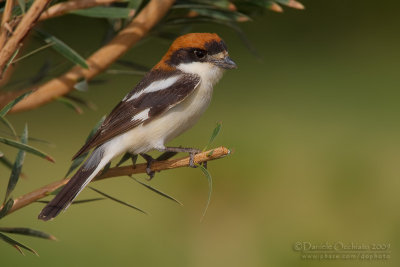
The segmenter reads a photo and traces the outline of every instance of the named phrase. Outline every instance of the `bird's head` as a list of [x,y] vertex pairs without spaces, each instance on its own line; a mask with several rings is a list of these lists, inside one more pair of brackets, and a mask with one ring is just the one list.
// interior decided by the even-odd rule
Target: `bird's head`
[[159,63],[154,67],[157,69],[162,69],[166,70],[171,69],[180,69],[189,72],[195,72],[201,69],[212,69],[216,68],[221,69],[232,69],[237,68],[236,64],[229,56],[227,47],[222,39],[216,33],[191,33],[179,37],[174,41],[165,55]]

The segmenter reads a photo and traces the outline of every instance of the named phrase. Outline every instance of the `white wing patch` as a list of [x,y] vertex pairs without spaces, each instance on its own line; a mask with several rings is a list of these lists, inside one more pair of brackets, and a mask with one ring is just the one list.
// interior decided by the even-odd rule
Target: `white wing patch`
[[148,108],[136,114],[132,117],[131,121],[140,120],[138,121],[143,121],[149,118],[149,114],[150,108]]
[[163,90],[173,85],[181,76],[182,75],[178,75],[162,80],[153,82],[148,86],[142,90],[134,94],[128,99],[125,101],[130,101],[135,99],[139,97],[143,94],[159,91]]

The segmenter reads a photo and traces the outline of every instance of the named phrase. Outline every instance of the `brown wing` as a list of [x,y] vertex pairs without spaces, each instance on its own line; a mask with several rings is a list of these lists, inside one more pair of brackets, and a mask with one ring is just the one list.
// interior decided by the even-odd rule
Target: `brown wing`
[[[194,74],[188,74],[178,71],[166,74],[157,70],[153,70],[145,76],[141,82],[118,104],[106,118],[99,129],[73,157],[74,159],[93,148],[98,146],[106,142],[116,136],[126,132],[141,124],[150,122],[153,119],[168,110],[182,101],[195,90],[200,81],[200,77]],[[164,80],[174,75],[179,76],[176,82],[164,89],[158,91],[154,89],[147,93],[145,89],[154,82]],[[149,108],[148,118],[143,120],[142,119],[132,120],[135,115]],[[131,100],[128,99],[135,94],[139,95],[135,98]]]

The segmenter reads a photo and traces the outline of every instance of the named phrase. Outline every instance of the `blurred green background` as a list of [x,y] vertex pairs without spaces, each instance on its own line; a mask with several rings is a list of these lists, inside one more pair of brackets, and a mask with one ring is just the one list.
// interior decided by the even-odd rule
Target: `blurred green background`
[[[227,72],[216,88],[211,106],[197,125],[172,143],[200,148],[205,145],[217,121],[223,121],[223,128],[214,145],[223,145],[235,150],[231,156],[208,164],[214,180],[212,201],[204,221],[200,221],[207,197],[207,181],[199,169],[182,168],[157,174],[151,185],[174,196],[185,204],[181,207],[147,190],[128,178],[122,177],[99,182],[93,186],[149,212],[147,216],[108,200],[73,206],[55,220],[47,223],[35,219],[43,204],[33,204],[1,220],[1,226],[25,226],[49,232],[59,238],[58,242],[15,236],[18,240],[36,249],[41,256],[22,256],[7,244],[0,242],[0,256],[1,266],[229,266],[399,266],[400,224],[399,206],[400,200],[400,86],[399,71],[400,67],[399,2],[394,0],[382,1],[341,0],[331,1],[303,1],[306,11],[285,9],[284,15],[268,12],[241,26],[259,53],[259,57],[252,55],[233,31],[216,25],[197,25],[192,31],[218,33],[224,38],[239,69]],[[19,132],[28,121],[30,135],[51,141],[55,146],[35,145],[56,158],[56,164],[51,164],[28,154],[23,171],[29,175],[18,184],[14,197],[61,178],[69,168],[71,156],[79,149],[91,128],[105,114],[140,80],[138,76],[102,74],[99,78],[108,82],[90,86],[89,92],[79,94],[97,104],[97,111],[87,110],[80,116],[57,101],[33,111],[8,116]],[[292,248],[298,242],[327,243],[390,244],[391,260],[302,260],[299,252]],[[90,55],[99,45],[104,33],[104,21],[70,16],[46,22],[44,27],[85,56]],[[151,37],[123,57],[152,67],[168,48],[170,43]],[[17,81],[36,72],[44,54],[37,54],[19,66],[14,77]],[[4,193],[10,171],[1,166],[1,193]],[[98,196],[93,192],[85,189],[79,199]]]

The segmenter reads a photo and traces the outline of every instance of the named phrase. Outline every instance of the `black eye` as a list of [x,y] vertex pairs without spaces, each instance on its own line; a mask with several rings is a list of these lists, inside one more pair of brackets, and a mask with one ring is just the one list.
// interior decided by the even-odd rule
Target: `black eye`
[[201,59],[205,57],[206,53],[206,51],[202,50],[194,50],[194,54],[195,54],[197,58]]

